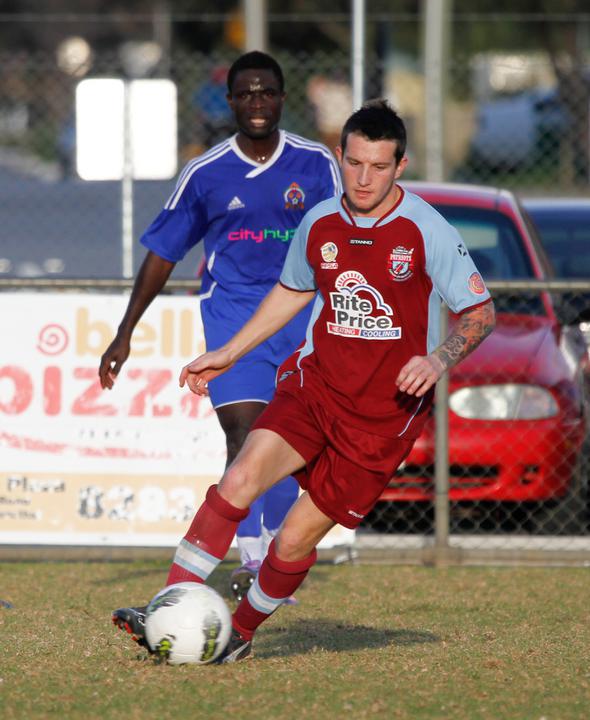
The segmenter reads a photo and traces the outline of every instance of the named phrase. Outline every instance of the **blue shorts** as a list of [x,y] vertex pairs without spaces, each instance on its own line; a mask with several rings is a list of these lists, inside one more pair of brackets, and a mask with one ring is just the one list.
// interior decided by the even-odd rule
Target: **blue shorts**
[[[249,401],[268,403],[274,395],[277,369],[286,358],[294,352],[304,339],[312,304],[307,307],[277,333],[243,357],[226,373],[209,382],[209,395],[214,408],[235,403]],[[213,350],[219,348],[231,339],[253,315],[262,298],[258,297],[233,297],[217,286],[211,296],[201,301],[201,311],[207,350]]]

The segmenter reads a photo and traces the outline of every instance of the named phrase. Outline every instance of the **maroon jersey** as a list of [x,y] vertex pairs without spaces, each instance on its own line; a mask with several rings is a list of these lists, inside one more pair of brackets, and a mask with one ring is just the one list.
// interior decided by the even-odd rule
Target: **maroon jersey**
[[281,283],[290,290],[318,290],[307,332],[305,345],[299,353],[299,381],[306,391],[318,396],[331,413],[360,429],[384,436],[401,436],[411,440],[419,435],[433,395],[432,391],[421,399],[400,392],[395,383],[400,369],[413,355],[426,355],[440,344],[439,331],[441,297],[454,313],[458,313],[489,300],[490,296],[458,233],[437,211],[416,195],[402,190],[400,200],[381,218],[352,217],[338,197],[322,202],[305,216],[292,241],[281,277]]

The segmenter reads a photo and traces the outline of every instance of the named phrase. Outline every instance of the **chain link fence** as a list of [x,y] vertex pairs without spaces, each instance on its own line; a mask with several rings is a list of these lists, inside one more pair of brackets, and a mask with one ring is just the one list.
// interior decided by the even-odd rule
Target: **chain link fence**
[[[83,277],[110,278],[122,276],[121,243],[121,183],[113,181],[85,182],[76,175],[74,98],[77,81],[59,71],[51,54],[31,53],[17,57],[0,53],[0,62],[11,79],[0,91],[0,192],[2,196],[0,240],[0,277]],[[225,99],[227,69],[237,54],[209,55],[177,52],[170,61],[170,75],[178,87],[178,168],[236,130]],[[287,77],[289,97],[283,116],[283,126],[293,132],[321,140],[334,147],[337,141],[337,130],[351,111],[352,104],[350,86],[340,76],[346,76],[347,58],[342,54],[282,57],[277,53]],[[157,214],[172,191],[175,179],[167,181],[135,181],[133,191],[135,236],[139,235]],[[104,53],[94,58],[92,77],[122,77],[121,57],[116,53]],[[174,272],[177,279],[195,277],[200,257],[200,248],[196,248]],[[136,270],[143,257],[143,249],[136,243],[134,265]],[[323,81],[322,71],[340,78],[331,86]],[[324,104],[327,99],[332,104],[328,114]],[[332,68],[344,69],[333,74]]]
[[[470,368],[462,364],[451,372],[447,382],[439,381],[434,412],[408,458],[393,476],[381,499],[359,528],[352,554],[370,560],[386,558],[414,562],[590,562],[590,403],[590,281],[488,281],[498,312],[497,334],[502,335],[502,351],[491,356],[484,343],[474,354]],[[0,280],[0,288],[8,289],[19,283],[23,287],[47,291],[54,281],[54,292],[76,289],[95,291],[131,285],[129,280],[95,283],[86,281],[14,280]],[[547,318],[544,299],[549,292],[558,311],[557,325]],[[189,289],[186,281],[172,281],[170,290],[186,294]]]
[[[542,334],[534,324],[540,307],[539,290],[509,289],[498,281],[491,284],[499,306],[530,329],[530,356],[525,364],[511,352],[516,326],[508,324],[505,356],[496,363],[496,374],[476,379],[476,385],[487,388],[478,398],[461,385],[462,368],[451,374],[448,399],[438,400],[450,406],[447,458],[448,518],[436,517],[436,431],[434,416],[413,451],[358,534],[358,548],[367,556],[396,552],[397,557],[439,558],[453,552],[474,557],[526,559],[534,551],[590,561],[587,420],[588,353],[581,332],[589,329],[579,317],[579,304],[586,304],[590,288],[574,284],[558,291],[565,318],[569,304],[572,313],[558,334],[559,357],[545,358],[543,384],[531,386],[529,379],[541,363]],[[35,278],[48,283],[73,278],[96,278],[96,282],[122,278],[121,186],[119,182],[84,182],[76,175],[74,95],[80,77],[125,77],[128,71],[124,52],[94,49],[91,65],[79,73],[60,70],[54,50],[0,52],[0,289],[28,284]],[[524,194],[578,195],[587,191],[590,81],[584,65],[569,64],[539,45],[516,48],[508,39],[510,22],[498,14],[487,26],[502,51],[450,55],[447,77],[445,116],[445,167],[447,180],[509,186]],[[367,96],[387,96],[406,121],[409,133],[409,177],[422,178],[425,173],[425,123],[424,76],[421,57],[421,19],[416,15],[385,15],[369,17],[366,69]],[[170,77],[178,87],[178,167],[234,131],[225,103],[225,72],[238,53],[227,49],[200,53],[176,49],[152,63],[144,77]],[[284,68],[288,93],[282,127],[335,147],[342,123],[352,109],[349,52],[342,50],[286,52],[278,44],[270,49]],[[171,180],[134,182],[134,229],[137,237],[159,211],[175,184]],[[201,255],[198,247],[175,270],[173,278],[180,283],[194,279]],[[349,31],[347,18],[323,19],[340,38]],[[468,34],[470,18],[457,18],[450,32],[456,39]],[[554,381],[552,367],[570,371],[570,381]],[[572,27],[572,18],[554,19],[558,31]],[[136,242],[133,265],[137,270],[144,253]],[[485,405],[493,405],[499,415],[491,418],[481,414]]]
[[[590,281],[537,283],[539,290],[550,290],[562,325],[542,329],[543,293],[530,289],[532,283],[489,281],[498,314],[497,333],[504,335],[504,352],[490,358],[484,344],[476,351],[479,374],[470,367],[464,374],[461,365],[451,372],[448,384],[435,400],[448,410],[448,429],[436,427],[442,415],[433,415],[404,465],[399,468],[374,510],[362,524],[358,547],[378,553],[386,549],[421,558],[455,558],[484,560],[549,558],[590,560],[590,492],[589,393],[590,388],[589,341]],[[448,440],[438,452],[435,440],[440,431]]]
[[[131,64],[144,77],[170,77],[178,88],[178,167],[235,130],[225,103],[225,72],[238,53],[228,48],[202,53],[175,48],[152,58],[149,44],[136,43],[132,63],[127,43],[116,49],[95,49],[84,65],[64,65],[55,50],[0,51],[3,82],[0,87],[0,190],[3,200],[0,212],[0,277],[121,277],[121,190],[118,182],[84,182],[76,176],[74,94],[79,78],[128,77]],[[512,22],[523,27],[531,18],[492,16],[483,26],[507,50],[461,54],[455,41],[448,65],[445,111],[445,170],[447,180],[508,186],[530,194],[581,194],[588,186],[588,119],[590,84],[585,65],[574,62],[582,52],[567,58],[538,45],[515,50],[509,30]],[[405,119],[409,130],[409,178],[425,177],[425,93],[421,51],[422,21],[419,15],[382,13],[368,16],[366,71],[366,95],[388,97]],[[284,67],[288,96],[283,119],[284,128],[335,147],[341,125],[352,108],[349,53],[345,50],[288,51],[281,48],[288,24],[271,15],[271,34],[279,44],[271,49]],[[134,230],[137,237],[157,213],[174,185],[173,177],[168,181],[139,181],[134,183]],[[450,36],[467,39],[481,16],[455,16]],[[349,17],[336,14],[333,19],[317,16],[335,37],[348,39]],[[174,271],[177,278],[193,278],[199,259],[198,249]],[[570,32],[574,18],[550,19],[556,31]],[[135,269],[144,255],[138,245],[135,252]],[[585,28],[589,19],[582,15],[578,25]],[[220,24],[211,22],[211,32]]]

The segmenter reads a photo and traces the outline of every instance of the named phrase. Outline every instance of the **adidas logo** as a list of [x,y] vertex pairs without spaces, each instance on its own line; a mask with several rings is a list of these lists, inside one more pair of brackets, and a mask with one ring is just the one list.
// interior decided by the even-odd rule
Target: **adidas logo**
[[245,207],[244,203],[240,200],[238,196],[234,196],[232,200],[230,202],[227,207],[227,210],[234,210],[238,209],[243,208]]

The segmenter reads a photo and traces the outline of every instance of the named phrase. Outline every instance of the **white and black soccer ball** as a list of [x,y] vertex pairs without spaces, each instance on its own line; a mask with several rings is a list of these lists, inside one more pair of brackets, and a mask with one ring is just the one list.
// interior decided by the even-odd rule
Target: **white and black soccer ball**
[[228,607],[219,593],[209,586],[192,582],[181,582],[167,587],[158,592],[147,606],[145,624],[145,636],[150,649],[161,659],[171,664],[182,664],[186,663],[205,664],[214,661],[221,653],[229,641],[231,630],[231,615]]

